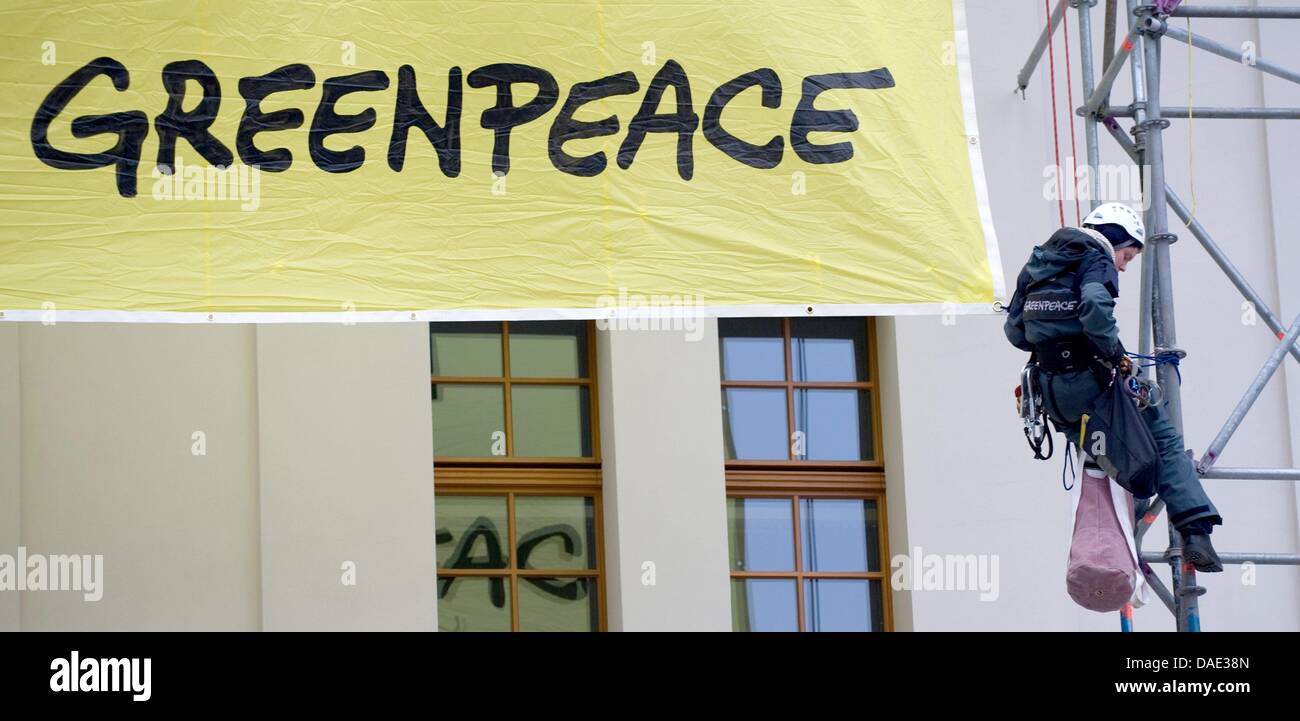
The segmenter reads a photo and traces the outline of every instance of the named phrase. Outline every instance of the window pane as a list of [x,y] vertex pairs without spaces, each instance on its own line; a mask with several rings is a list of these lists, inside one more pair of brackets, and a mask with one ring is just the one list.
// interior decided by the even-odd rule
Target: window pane
[[727,502],[730,566],[733,571],[792,571],[794,567],[794,532],[790,499],[729,498]]
[[869,392],[849,389],[794,389],[794,411],[796,428],[803,433],[803,460],[871,460],[874,456],[871,425]]
[[721,367],[723,380],[785,380],[784,339],[780,318],[741,318],[737,319],[719,319]]
[[805,628],[810,631],[846,632],[851,631],[884,631],[884,625],[880,582],[875,580],[805,579],[804,584],[805,600]]
[[432,388],[433,436],[435,455],[444,457],[505,455],[503,387],[495,384],[434,384]]
[[595,537],[595,517],[594,500],[590,497],[539,497],[518,495],[515,500],[516,530],[518,536],[517,551],[520,568],[543,569],[596,569],[596,559],[593,541]]
[[513,448],[515,456],[554,457],[592,457],[589,408],[589,388],[584,386],[537,385],[513,385],[512,390],[513,426],[514,433]]
[[511,323],[509,327],[510,347],[510,372],[512,377],[586,378],[588,373],[587,364],[587,336],[585,321],[539,321]]
[[789,460],[789,432],[787,426],[786,391],[781,389],[723,388],[723,402],[724,441],[728,459],[766,459]]
[[804,571],[818,572],[859,572],[880,570],[877,511],[875,501],[851,499],[800,499],[803,564]]
[[505,496],[454,496],[438,495],[435,502],[437,563],[439,568],[506,568],[508,564],[508,536],[507,503]]
[[791,321],[791,344],[792,372],[794,381],[864,381],[868,379],[867,362],[866,320],[859,318],[795,318]]
[[798,630],[795,579],[732,579],[733,631],[783,631],[792,632]]
[[502,371],[501,324],[497,322],[436,322],[430,324],[432,374],[436,376],[466,376],[477,377],[488,376],[501,377]]
[[518,584],[520,599],[520,631],[597,631],[599,627],[596,579],[592,578],[549,578],[519,577]]
[[438,623],[440,631],[500,631],[509,632],[511,628],[511,611],[508,580],[504,578],[456,577],[439,577],[438,582]]

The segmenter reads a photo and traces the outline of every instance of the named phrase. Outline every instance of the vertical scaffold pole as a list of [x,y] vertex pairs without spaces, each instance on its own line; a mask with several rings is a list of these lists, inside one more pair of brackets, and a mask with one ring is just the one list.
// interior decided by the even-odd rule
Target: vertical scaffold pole
[[[1161,38],[1165,29],[1165,18],[1155,6],[1144,5],[1137,9],[1147,37],[1143,49],[1145,65],[1146,117],[1142,124],[1146,137],[1146,162],[1150,173],[1144,196],[1148,203],[1148,240],[1153,261],[1155,299],[1153,303],[1152,328],[1156,353],[1166,352],[1183,354],[1177,346],[1170,247],[1178,238],[1169,232],[1162,133],[1169,123],[1161,117]],[[1167,555],[1173,577],[1178,631],[1199,631],[1198,594],[1203,591],[1197,587],[1194,570],[1184,562],[1181,535],[1171,523],[1168,530],[1170,545]],[[1175,368],[1163,363],[1156,368],[1170,420],[1181,435],[1183,431],[1180,387]]]
[[[1071,4],[1077,9],[1079,41],[1083,89],[1083,98],[1089,98],[1093,93],[1095,84],[1093,60],[1094,52],[1092,38],[1091,15],[1090,10],[1097,0],[1071,0]],[[1089,211],[1093,210],[1100,204],[1098,171],[1099,161],[1099,140],[1096,116],[1088,112],[1084,117],[1089,197]]]

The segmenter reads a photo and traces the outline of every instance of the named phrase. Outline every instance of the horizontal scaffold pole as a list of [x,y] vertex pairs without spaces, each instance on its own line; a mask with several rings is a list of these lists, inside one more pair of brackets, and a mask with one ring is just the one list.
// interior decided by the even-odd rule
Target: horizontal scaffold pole
[[1184,5],[1173,11],[1172,16],[1177,17],[1204,18],[1248,18],[1271,19],[1300,19],[1300,7],[1295,6],[1285,7],[1214,6],[1188,6]]
[[[1300,108],[1227,107],[1199,106],[1189,108],[1184,106],[1163,106],[1161,110],[1163,118],[1171,120],[1187,119],[1189,115],[1194,119],[1242,119],[1253,120],[1288,119],[1300,119]],[[1100,115],[1108,117],[1134,117],[1135,109],[1131,107],[1108,106],[1099,110]]]
[[1292,468],[1245,468],[1223,467],[1212,467],[1206,471],[1203,477],[1208,479],[1227,480],[1261,480],[1300,481],[1300,469]]
[[[1225,564],[1239,564],[1250,563],[1258,565],[1300,565],[1300,554],[1268,553],[1218,553],[1219,560]],[[1166,561],[1164,552],[1147,551],[1142,553],[1142,560],[1149,563],[1162,563]]]

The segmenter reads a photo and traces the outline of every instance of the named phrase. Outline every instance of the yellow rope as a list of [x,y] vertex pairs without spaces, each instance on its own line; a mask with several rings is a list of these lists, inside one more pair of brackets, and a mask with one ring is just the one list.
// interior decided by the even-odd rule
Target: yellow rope
[[1188,52],[1187,67],[1187,101],[1188,123],[1187,130],[1189,186],[1191,199],[1191,207],[1190,212],[1191,220],[1195,219],[1197,207],[1197,199],[1195,183],[1195,172],[1193,134],[1193,115],[1192,111],[1193,99],[1192,65],[1193,61],[1192,24],[1191,18],[1186,19],[1188,37],[1187,48]]

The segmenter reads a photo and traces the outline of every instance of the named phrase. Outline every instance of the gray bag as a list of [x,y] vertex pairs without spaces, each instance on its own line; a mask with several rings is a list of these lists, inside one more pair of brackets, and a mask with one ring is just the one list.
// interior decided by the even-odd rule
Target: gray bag
[[1122,382],[1112,377],[1110,386],[1099,395],[1081,420],[1080,445],[1108,475],[1137,498],[1145,499],[1155,495],[1160,463],[1159,455],[1154,438],[1135,405],[1134,400],[1125,392]]

